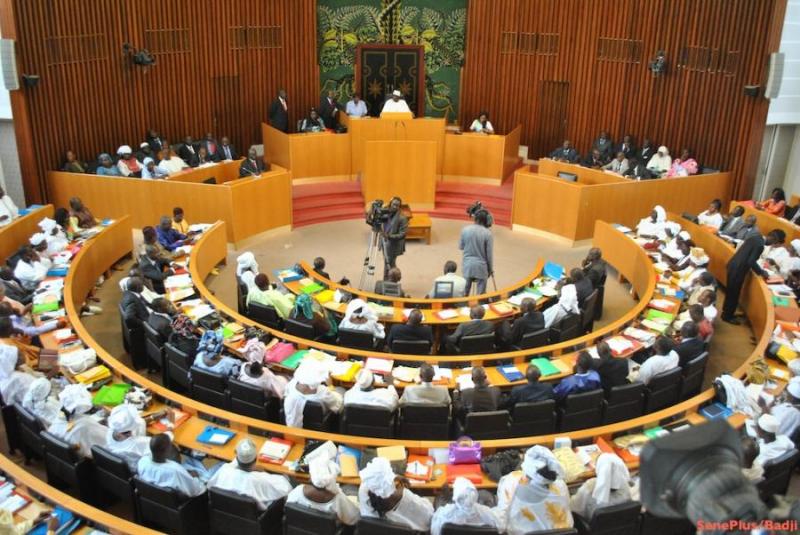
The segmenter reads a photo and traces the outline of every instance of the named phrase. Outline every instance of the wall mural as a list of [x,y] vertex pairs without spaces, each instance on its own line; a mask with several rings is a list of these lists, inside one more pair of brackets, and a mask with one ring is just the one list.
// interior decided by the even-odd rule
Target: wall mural
[[357,45],[373,43],[423,45],[425,53],[425,115],[445,118],[451,121],[456,119],[458,110],[460,71],[464,57],[467,0],[317,0],[318,35],[321,95],[330,89],[335,90],[341,103],[347,102],[354,91],[355,50]]

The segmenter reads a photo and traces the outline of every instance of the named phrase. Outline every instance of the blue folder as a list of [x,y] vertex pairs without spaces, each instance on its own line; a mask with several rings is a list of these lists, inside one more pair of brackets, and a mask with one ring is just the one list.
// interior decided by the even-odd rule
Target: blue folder
[[[209,424],[197,438],[197,441],[206,444],[217,446],[226,445],[235,435],[235,433],[226,429],[219,428]],[[224,442],[211,442],[211,437],[215,435],[223,435],[225,438]]]
[[551,262],[546,262],[543,269],[543,275],[548,277],[552,279],[558,280],[562,278],[564,274],[564,267],[558,264]]

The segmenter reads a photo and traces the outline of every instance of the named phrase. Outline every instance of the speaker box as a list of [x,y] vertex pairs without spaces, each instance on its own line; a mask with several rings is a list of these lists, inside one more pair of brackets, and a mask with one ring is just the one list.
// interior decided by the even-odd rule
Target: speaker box
[[773,99],[778,97],[780,90],[784,73],[785,54],[780,52],[770,54],[767,79],[764,95],[766,99]]
[[759,94],[760,86],[758,85],[748,85],[744,87],[744,93],[746,96],[753,97],[757,97]]
[[11,91],[20,89],[19,78],[17,72],[15,50],[15,41],[10,39],[0,39],[0,68],[2,71],[3,84],[7,90]]

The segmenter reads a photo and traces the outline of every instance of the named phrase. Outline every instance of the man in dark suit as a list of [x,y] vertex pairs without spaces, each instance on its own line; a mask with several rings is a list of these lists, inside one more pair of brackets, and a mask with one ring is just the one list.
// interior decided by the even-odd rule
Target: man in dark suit
[[635,179],[644,180],[653,178],[652,173],[648,170],[643,162],[636,158],[631,158],[629,161],[629,167],[623,176]]
[[744,225],[740,227],[733,237],[735,239],[743,241],[749,237],[755,235],[762,235],[757,225],[757,219],[755,215],[750,215],[745,218]]
[[559,161],[570,163],[577,163],[580,157],[578,153],[574,148],[570,140],[565,140],[561,146],[550,153],[550,158]]
[[618,359],[613,357],[610,347],[606,342],[602,341],[595,347],[600,360],[594,360],[595,368],[600,378],[602,387],[607,391],[613,387],[628,384],[627,377],[629,373],[629,367],[626,359]]
[[338,124],[338,114],[343,108],[338,102],[335,95],[335,91],[331,90],[327,90],[327,95],[321,98],[319,109],[319,112],[327,129],[335,129]]
[[269,110],[269,124],[273,127],[285,133],[288,133],[288,127],[289,123],[288,112],[287,94],[285,89],[280,89],[276,98],[271,104]]
[[433,335],[431,327],[426,325],[422,325],[423,315],[421,311],[415,308],[410,313],[405,323],[393,324],[386,339],[386,345],[390,350],[393,340],[399,340],[410,341],[423,340],[428,341],[432,346],[433,342]]
[[645,138],[642,143],[642,146],[639,150],[637,154],[637,160],[646,167],[650,160],[655,154],[657,152],[655,147],[648,138]]
[[520,305],[520,309],[523,314],[511,324],[507,321],[503,322],[498,330],[498,337],[503,345],[506,347],[516,346],[520,344],[524,335],[538,331],[545,328],[544,316],[542,312],[536,309],[536,303],[534,299],[530,298],[524,298]]
[[219,144],[214,137],[212,133],[208,132],[205,137],[200,146],[205,148],[207,153],[210,160],[214,162],[219,162],[222,158],[220,155],[220,151]]
[[267,169],[262,159],[258,157],[255,148],[251,148],[248,152],[248,157],[241,162],[240,169],[240,177],[259,177]]
[[219,148],[220,160],[235,160],[239,159],[238,153],[233,145],[232,146],[228,137],[225,136],[221,138],[221,144]]
[[599,149],[593,149],[590,154],[585,157],[581,163],[582,166],[590,168],[594,168],[598,169],[607,163],[606,157],[604,155]]
[[18,280],[14,277],[12,268],[3,265],[0,269],[0,285],[4,287],[5,292],[5,296],[22,304],[25,305],[29,304],[32,300],[33,292],[26,290]]
[[405,253],[405,240],[408,227],[408,220],[402,213],[401,208],[402,202],[399,197],[394,197],[389,204],[389,209],[391,213],[390,217],[382,226],[382,240],[384,259],[384,279],[388,279],[388,273],[390,269],[396,267],[396,258]]
[[584,276],[584,272],[579,268],[573,268],[570,272],[569,278],[575,286],[579,305],[580,305],[581,309],[584,305],[585,301],[594,290],[592,282],[588,277]]
[[758,276],[765,276],[766,272],[758,265],[758,260],[764,249],[765,245],[764,238],[759,234],[752,234],[743,241],[727,264],[727,283],[726,294],[721,315],[722,320],[735,325],[740,323],[735,314],[738,304],[741,291],[747,276],[752,269]]
[[681,328],[681,340],[675,349],[679,356],[679,365],[683,368],[692,360],[700,355],[705,349],[705,345],[703,341],[699,336],[699,332],[697,324],[692,321],[686,321]]
[[461,391],[455,403],[455,414],[462,419],[469,413],[474,412],[484,412],[497,410],[500,399],[500,391],[497,387],[489,385],[486,373],[483,367],[478,366],[473,368],[471,374],[474,387]]
[[745,220],[744,215],[745,211],[743,207],[737,205],[729,215],[720,228],[719,234],[723,236],[734,237],[745,224]]
[[160,137],[159,133],[153,129],[149,129],[146,137],[146,141],[152,149],[153,154],[158,154],[158,152],[168,147],[164,139]]
[[194,142],[191,136],[186,136],[183,141],[183,142],[179,147],[177,152],[179,157],[184,160],[187,164],[196,156],[197,152]]
[[582,263],[583,273],[591,282],[595,289],[604,284],[606,278],[607,268],[607,263],[602,258],[602,250],[596,247],[592,247],[589,251],[586,257]]
[[446,348],[449,353],[457,353],[459,344],[463,337],[468,336],[488,334],[494,333],[494,326],[492,322],[483,319],[485,312],[484,306],[479,305],[475,305],[470,308],[470,321],[460,323],[454,332],[450,335],[446,337]]
[[536,366],[528,365],[526,373],[527,384],[519,386],[513,388],[509,397],[501,404],[499,408],[508,410],[512,413],[515,406],[519,403],[527,403],[554,399],[552,385],[547,383],[540,383],[541,372]]
[[176,311],[170,301],[164,298],[155,298],[151,303],[152,312],[147,319],[147,323],[160,334],[164,341],[167,341],[173,330],[172,325],[173,316]]
[[151,281],[153,289],[156,293],[165,294],[164,280],[175,273],[169,267],[168,261],[159,256],[159,251],[155,246],[149,245],[145,247],[145,254],[140,256],[140,269],[142,276]]
[[123,294],[120,303],[125,324],[130,328],[141,328],[141,324],[149,319],[149,313],[143,297],[141,296],[144,286],[142,279],[138,277],[131,277],[127,283],[127,289]]
[[143,162],[147,158],[151,158],[157,161],[157,154],[153,152],[151,147],[148,142],[144,142],[140,144],[139,150],[136,153],[136,158],[139,162]]
[[625,158],[629,160],[631,158],[636,156],[636,149],[633,143],[632,136],[629,135],[625,135],[622,142],[614,148],[614,153],[624,152]]

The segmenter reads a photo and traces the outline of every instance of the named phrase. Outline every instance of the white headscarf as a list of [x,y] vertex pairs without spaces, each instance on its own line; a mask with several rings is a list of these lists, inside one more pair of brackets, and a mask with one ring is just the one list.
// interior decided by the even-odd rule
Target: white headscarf
[[800,239],[795,239],[790,242],[790,243],[796,254],[800,255]]
[[592,496],[598,505],[602,505],[608,503],[611,490],[618,490],[625,487],[628,483],[630,479],[630,474],[628,469],[624,462],[617,455],[609,453],[603,453],[597,458],[596,465],[596,481]]
[[11,376],[15,369],[18,359],[18,351],[17,347],[4,344],[0,344],[0,380],[4,380]]
[[24,397],[23,404],[26,407],[31,407],[45,400],[50,393],[52,387],[48,378],[41,377],[34,380],[30,385]]
[[38,224],[39,228],[46,234],[50,234],[56,228],[57,224],[54,219],[47,218],[43,218]]
[[120,146],[117,150],[117,154],[121,156],[121,155],[128,154],[132,154],[133,151],[132,151],[131,147],[127,145],[122,145],[124,146]]
[[352,320],[352,318],[365,318],[369,320],[377,321],[377,317],[372,309],[368,307],[367,303],[364,300],[356,298],[348,303],[343,321],[348,322]]
[[384,499],[390,497],[395,491],[395,475],[391,468],[390,462],[386,459],[381,457],[377,457],[372,459],[366,467],[359,472],[361,481],[368,491]]
[[328,368],[320,362],[311,360],[302,361],[294,373],[294,378],[296,382],[313,388],[318,386],[326,380],[328,375]]
[[[690,262],[694,265],[699,267],[708,265],[710,260],[703,249],[698,247],[693,247],[690,252]],[[699,256],[694,256],[697,254]]]
[[311,482],[314,487],[327,490],[330,492],[336,492],[338,488],[336,477],[340,472],[339,465],[323,456],[319,456],[314,458],[309,464],[309,473]]
[[369,388],[373,385],[374,381],[374,376],[372,370],[363,369],[358,372],[356,379],[356,384],[360,389],[364,390]]
[[577,294],[576,288],[574,284],[569,284],[561,287],[561,294],[558,301],[558,305],[562,307],[567,313],[578,314],[579,310]]
[[684,241],[690,241],[691,239],[691,235],[686,231],[682,231],[677,235]]
[[241,254],[237,259],[237,265],[236,272],[237,276],[241,276],[242,273],[246,271],[251,270],[257,273],[259,271],[259,267],[257,262],[253,253],[248,251]]
[[666,221],[666,212],[664,208],[660,205],[656,205],[653,209],[656,213],[656,223],[665,223]]
[[681,225],[675,222],[669,221],[664,223],[664,226],[665,230],[669,230],[672,236],[674,237],[678,235],[681,231]]
[[131,432],[137,429],[139,420],[139,413],[135,406],[125,403],[114,408],[111,412],[107,420],[108,426],[111,431],[115,433],[120,433]]
[[150,158],[149,156],[144,158],[143,163],[142,161],[143,166],[147,166],[150,162],[155,163],[155,161],[151,156]]
[[43,233],[35,233],[30,239],[29,241],[32,246],[37,246],[45,242],[47,238],[45,234]]
[[458,509],[464,512],[469,512],[473,510],[478,500],[478,492],[474,484],[464,477],[458,477],[454,480],[453,487],[453,501],[457,509]]
[[81,415],[92,409],[92,397],[85,385],[79,384],[69,384],[60,392],[58,397],[64,409],[75,415]]
[[670,155],[669,151],[667,147],[662,145],[658,148],[657,152],[662,154],[662,156],[668,156]]
[[762,429],[763,431],[774,434],[777,434],[779,426],[779,422],[777,418],[771,414],[764,414],[759,417],[758,422],[758,427]]
[[521,467],[526,476],[533,482],[547,485],[551,482],[539,474],[539,470],[545,467],[554,472],[559,479],[564,477],[564,472],[561,465],[553,454],[550,449],[539,445],[535,445],[527,450]]

